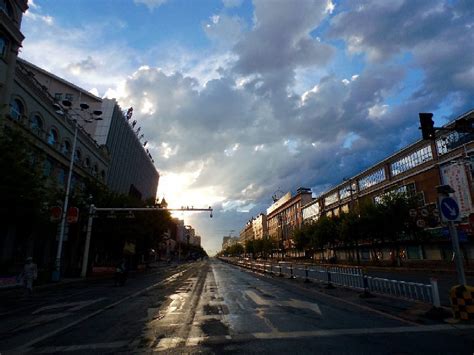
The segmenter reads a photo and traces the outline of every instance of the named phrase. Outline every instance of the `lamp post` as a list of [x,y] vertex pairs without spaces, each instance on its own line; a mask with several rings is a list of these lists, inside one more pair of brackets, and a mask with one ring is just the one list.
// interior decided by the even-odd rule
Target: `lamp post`
[[[69,205],[70,186],[72,178],[77,140],[79,125],[77,117],[81,115],[76,112],[76,117],[74,120],[71,113],[72,103],[68,100],[62,100],[62,106],[54,103],[54,108],[56,109],[56,113],[63,115],[68,119],[74,121],[74,130],[73,143],[70,158],[68,175],[61,219],[58,240],[58,244],[54,268],[52,275],[52,281],[59,281],[60,277],[62,249],[66,222],[67,212]],[[101,120],[100,116],[103,112],[99,111],[93,111],[90,115],[91,120],[84,119],[84,122],[89,123],[94,121],[92,120]],[[81,111],[89,110],[89,105],[85,103],[80,104]]]

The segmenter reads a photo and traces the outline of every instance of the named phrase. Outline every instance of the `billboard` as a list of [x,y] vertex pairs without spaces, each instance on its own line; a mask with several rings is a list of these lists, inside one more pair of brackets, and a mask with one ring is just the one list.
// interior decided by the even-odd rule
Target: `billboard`
[[292,196],[291,197],[291,192],[288,192],[274,203],[267,209],[267,215],[274,211],[275,210],[286,202],[290,200]]
[[464,165],[452,164],[448,164],[440,167],[443,184],[447,184],[451,186],[455,191],[454,196],[458,203],[461,217],[468,217],[472,210],[472,202],[470,192],[470,185],[466,173],[466,169]]

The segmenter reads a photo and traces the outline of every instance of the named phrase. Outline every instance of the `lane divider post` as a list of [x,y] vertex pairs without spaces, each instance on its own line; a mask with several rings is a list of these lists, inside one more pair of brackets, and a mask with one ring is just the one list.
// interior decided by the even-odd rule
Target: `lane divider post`
[[294,279],[296,278],[294,274],[293,267],[292,263],[291,265],[290,263],[290,279]]
[[310,283],[311,281],[309,279],[309,270],[307,264],[305,267],[305,278],[304,282],[306,283]]
[[326,267],[327,279],[327,284],[325,288],[328,289],[333,289],[335,288],[332,283],[331,280],[331,273],[329,267]]

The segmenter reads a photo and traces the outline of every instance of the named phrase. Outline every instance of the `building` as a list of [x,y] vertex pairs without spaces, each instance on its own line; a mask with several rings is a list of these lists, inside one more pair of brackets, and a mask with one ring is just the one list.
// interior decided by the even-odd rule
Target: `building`
[[254,240],[255,239],[253,227],[253,219],[249,221],[248,221],[244,227],[240,232],[239,237],[239,241],[243,246],[248,241]]
[[267,210],[267,216],[268,234],[271,239],[278,242],[279,248],[282,250],[283,254],[290,252],[291,255],[295,254],[294,247],[294,242],[292,237],[293,231],[301,226],[303,221],[302,214],[302,207],[312,201],[312,191],[308,188],[299,187],[296,194],[293,197],[290,191],[272,204]]
[[147,144],[141,141],[142,137],[140,133],[140,128],[135,128],[136,121],[131,121],[133,109],[124,114],[115,99],[104,99],[102,105],[103,114],[102,116],[103,120],[93,133],[99,144],[104,144],[110,152],[111,158],[109,172],[107,179],[107,184],[113,191],[134,196],[140,199],[155,199],[159,181],[159,174],[154,165],[154,161],[145,146]]
[[[394,191],[406,193],[417,198],[419,207],[412,215],[418,225],[427,229],[434,237],[424,245],[409,243],[405,246],[403,253],[407,259],[449,260],[452,256],[451,245],[444,227],[440,224],[436,186],[448,183],[455,191],[454,195],[460,206],[461,222],[458,227],[463,241],[462,248],[466,258],[474,259],[473,232],[474,225],[473,192],[474,134],[451,131],[439,131],[433,141],[420,140],[402,149],[394,154],[325,192],[303,207],[303,216],[306,224],[316,220],[322,215],[337,216],[355,208],[364,201],[370,200],[376,203],[386,194]],[[474,120],[474,110],[462,115],[444,127],[451,128],[460,120],[467,120],[471,125]],[[363,259],[370,259],[370,254],[366,248],[362,253]],[[389,250],[383,250],[382,258],[388,258]],[[346,255],[342,250],[337,257],[345,259]]]
[[222,245],[222,249],[223,251],[229,247],[230,247],[239,243],[239,237],[228,236],[224,236],[223,239]]
[[[65,99],[72,103],[72,108],[84,131],[101,146],[108,151],[110,158],[110,165],[106,176],[104,171],[99,172],[111,190],[119,193],[135,197],[143,200],[151,198],[155,199],[158,186],[159,174],[155,168],[153,159],[142,143],[139,133],[139,128],[135,129],[135,123],[130,122],[132,110],[128,115],[123,113],[115,99],[102,99],[79,87],[22,59],[18,59],[19,64],[25,67],[31,77],[60,105]],[[102,111],[101,120],[97,121],[91,120],[90,113],[95,110]],[[89,160],[78,149],[78,159],[83,160],[85,165]],[[85,103],[91,108],[86,111],[82,110],[80,105]],[[95,171],[95,165],[89,167]]]
[[[78,103],[69,110],[61,110],[47,86],[38,80],[41,70],[29,63],[16,57],[23,38],[20,28],[22,14],[27,8],[26,1],[11,1],[5,0],[0,2],[0,42],[2,59],[0,63],[0,134],[4,135],[18,130],[24,138],[29,154],[32,169],[38,169],[46,179],[48,187],[62,195],[66,186],[70,163],[73,158],[71,188],[71,196],[80,195],[86,181],[93,181],[99,184],[105,184],[110,162],[108,151],[97,143],[85,129],[87,122],[81,116],[90,114],[92,108],[81,112],[79,108],[79,94],[71,101]],[[26,255],[32,255],[40,266],[48,264],[53,258],[57,243],[54,225],[51,231],[41,231],[38,226],[33,226],[26,223],[19,225],[14,221],[9,221],[0,227],[0,264],[7,265],[23,262]],[[81,232],[77,225],[70,225],[66,238],[68,242],[64,249],[65,258],[72,264],[77,263],[77,246],[81,241]],[[93,101],[100,106],[100,99],[93,97],[88,98]],[[74,136],[77,136],[76,147],[73,153]],[[76,87],[74,93],[85,92]],[[62,205],[62,201],[51,201]],[[45,205],[52,202],[44,201]],[[76,120],[78,124],[76,134]]]
[[261,213],[256,217],[252,220],[253,235],[254,239],[263,239],[263,238],[268,236],[267,219],[265,214]]
[[4,0],[0,2],[0,56],[2,60],[0,60],[0,119],[3,119],[4,115],[8,113],[10,109],[9,105],[15,74],[16,62],[19,49],[21,48],[24,37],[20,30],[23,14],[28,8],[27,0]]

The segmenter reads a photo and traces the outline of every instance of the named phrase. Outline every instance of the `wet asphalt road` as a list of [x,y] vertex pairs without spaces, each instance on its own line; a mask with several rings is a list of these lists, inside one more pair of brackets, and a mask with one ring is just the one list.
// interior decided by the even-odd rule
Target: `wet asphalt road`
[[420,325],[349,302],[345,302],[301,287],[296,283],[259,275],[215,260],[170,267],[164,267],[146,275],[139,275],[129,280],[125,287],[112,287],[109,282],[101,281],[41,292],[30,302],[14,298],[2,299],[0,330],[0,353],[32,352],[37,353],[148,353],[153,352],[178,353],[321,353],[368,353],[372,354],[439,353],[472,354],[474,349],[474,326],[453,326],[442,323],[430,325]]

